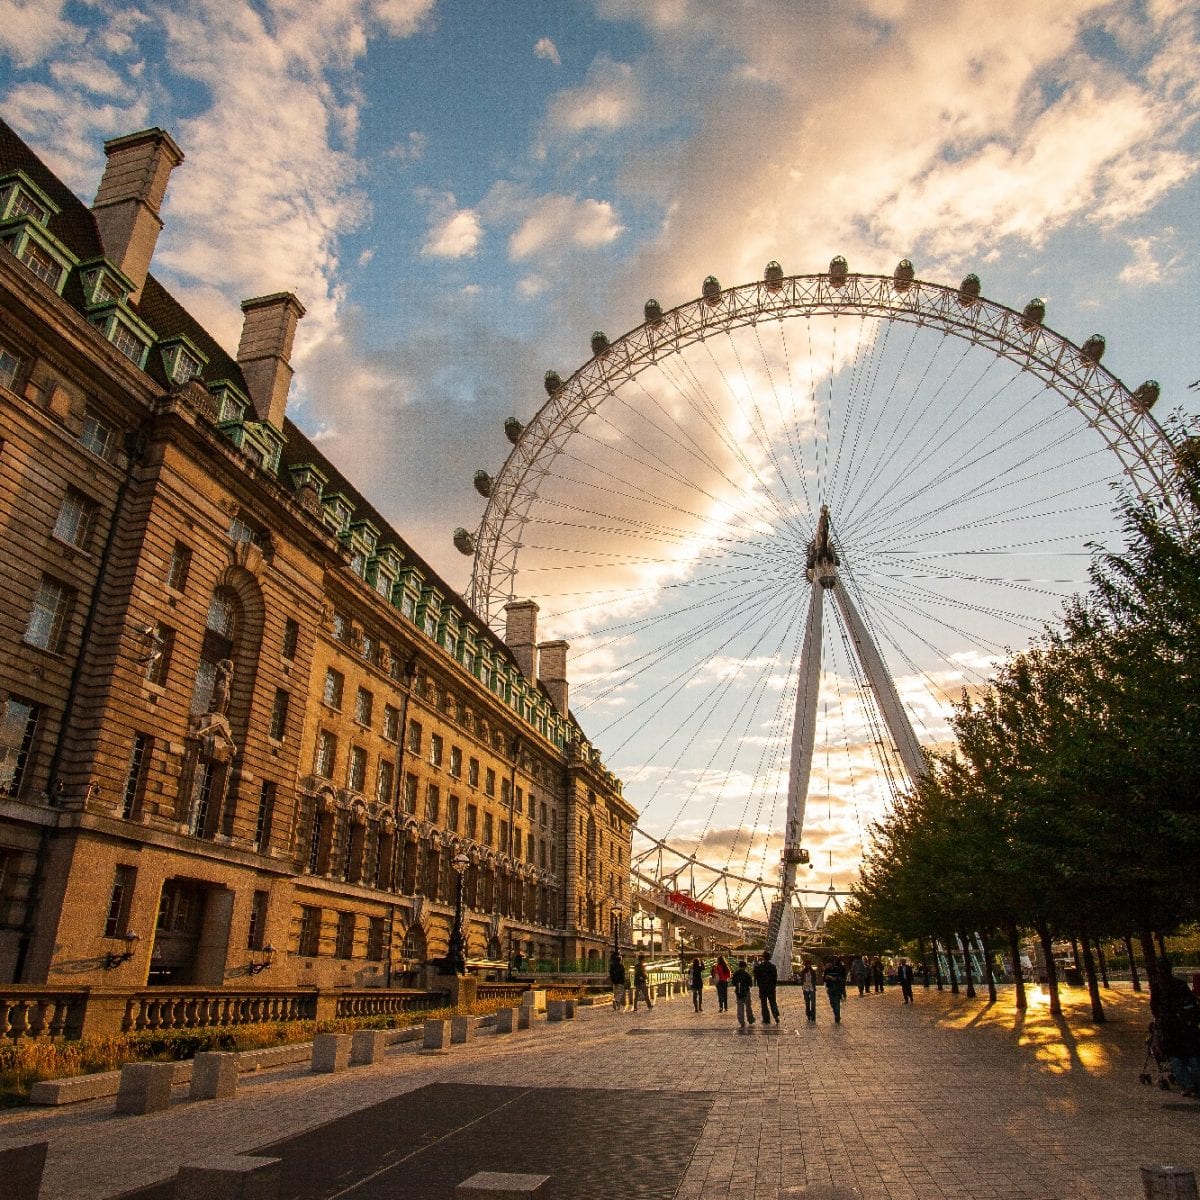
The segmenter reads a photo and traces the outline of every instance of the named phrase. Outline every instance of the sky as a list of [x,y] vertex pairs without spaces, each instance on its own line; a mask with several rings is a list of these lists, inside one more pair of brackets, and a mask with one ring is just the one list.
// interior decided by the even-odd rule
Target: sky
[[[186,154],[171,179],[153,271],[230,350],[237,348],[241,299],[293,290],[308,309],[297,335],[290,414],[454,588],[466,590],[471,563],[450,546],[456,526],[474,529],[485,502],[470,486],[476,468],[498,473],[510,449],[502,423],[510,414],[527,423],[545,400],[541,377],[549,368],[567,378],[589,359],[596,329],[614,339],[642,322],[642,302],[655,296],[667,309],[697,297],[710,274],[727,286],[759,279],[769,259],[792,275],[824,271],[832,257],[845,255],[852,271],[889,274],[899,258],[911,258],[920,279],[954,285],[970,270],[981,275],[985,297],[1019,310],[1034,295],[1047,301],[1046,323],[1075,344],[1102,332],[1108,338],[1104,366],[1132,389],[1145,378],[1159,380],[1159,414],[1200,408],[1200,13],[1184,0],[0,0],[0,112],[84,199],[91,200],[103,167],[102,141],[152,125],[167,128]],[[760,659],[768,704],[735,738],[746,752],[756,739],[773,746],[774,766],[725,772],[724,798],[697,814],[685,791],[648,811],[647,827],[711,850],[743,840],[734,860],[754,875],[744,845],[776,848],[792,642],[713,641],[696,651],[692,680],[737,675],[736,665]],[[616,661],[592,647],[579,663],[583,723],[612,766],[641,779],[689,769],[699,778],[722,739],[703,765],[672,752],[654,763],[604,720],[604,675]],[[851,425],[859,357],[875,364],[871,378],[903,369],[881,351],[878,328],[838,350],[818,341],[764,349],[758,381],[807,354],[811,380],[843,374],[842,414]],[[822,879],[851,879],[871,813],[887,800],[880,783],[860,805],[827,799],[825,832],[813,844],[828,860]],[[634,616],[661,610],[662,583],[702,575],[695,564],[712,551],[711,526],[692,526]],[[900,690],[926,696],[918,676],[944,680],[946,659],[995,658],[992,640],[971,631],[940,646],[943,672],[913,661]],[[870,721],[860,712],[842,738],[859,781],[884,778],[867,751]],[[588,620],[543,609],[549,632],[587,647]],[[597,558],[576,565],[570,590],[608,596]],[[829,668],[824,707],[843,714],[858,703],[835,699],[854,671]],[[581,439],[572,456],[613,454],[611,437]],[[653,465],[625,456],[621,469],[648,479]],[[770,487],[771,470],[755,471],[744,496]],[[518,589],[537,600],[543,577],[521,577]],[[928,713],[922,736],[945,738],[937,713]],[[750,508],[721,497],[723,521]],[[775,797],[733,804],[727,789]]]

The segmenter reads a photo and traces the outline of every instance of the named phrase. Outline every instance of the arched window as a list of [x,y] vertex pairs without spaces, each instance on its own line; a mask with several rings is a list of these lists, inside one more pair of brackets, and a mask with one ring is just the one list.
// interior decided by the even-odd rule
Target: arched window
[[[210,601],[200,659],[195,679],[191,708],[192,715],[214,711],[214,696],[221,673],[219,669],[223,660],[236,661],[235,654],[241,615],[240,604],[235,593],[229,587],[221,587],[215,590]],[[218,710],[222,706],[220,702],[228,697],[216,696]]]

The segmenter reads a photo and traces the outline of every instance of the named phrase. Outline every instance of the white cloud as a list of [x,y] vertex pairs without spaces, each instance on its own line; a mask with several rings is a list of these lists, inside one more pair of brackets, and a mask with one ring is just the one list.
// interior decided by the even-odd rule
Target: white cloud
[[483,235],[483,227],[478,213],[472,209],[458,209],[436,221],[427,234],[421,249],[422,256],[453,259],[473,256],[478,251]]
[[1120,273],[1119,277],[1122,282],[1134,287],[1143,287],[1160,284],[1176,270],[1183,258],[1173,247],[1174,230],[1165,229],[1161,236],[1133,237],[1129,243],[1132,257]]
[[548,60],[556,66],[561,66],[560,55],[553,41],[548,36],[543,36],[534,44],[533,53],[536,58]]
[[581,87],[563,91],[554,98],[549,109],[549,123],[554,130],[571,134],[579,134],[590,130],[613,131],[630,124],[642,111],[641,88],[629,64],[617,63],[607,58],[599,58],[589,70],[586,81]]
[[0,52],[9,55],[18,67],[28,67],[44,60],[49,53],[64,43],[76,43],[82,40],[79,32],[70,22],[63,19],[65,0],[0,0]]
[[514,261],[520,261],[549,252],[559,253],[566,248],[593,249],[612,243],[624,231],[610,202],[562,195],[549,195],[538,198],[531,206],[531,211],[509,240],[509,254]]
[[428,141],[427,135],[419,131],[410,131],[406,138],[399,140],[386,152],[386,156],[402,161],[413,162],[421,160],[424,156]]

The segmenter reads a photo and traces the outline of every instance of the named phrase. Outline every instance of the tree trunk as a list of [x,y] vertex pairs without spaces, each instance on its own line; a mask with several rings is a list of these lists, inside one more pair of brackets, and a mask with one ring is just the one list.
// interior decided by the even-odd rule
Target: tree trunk
[[1102,986],[1106,989],[1110,988],[1110,982],[1108,974],[1106,958],[1101,940],[1098,937],[1095,942],[1097,961]]
[[1079,940],[1076,935],[1072,935],[1070,940],[1072,949],[1073,964],[1076,970],[1083,972],[1083,963],[1080,951]]
[[1054,962],[1052,938],[1049,929],[1044,920],[1039,918],[1035,926],[1041,945],[1046,965],[1046,985],[1049,996],[1049,1011],[1052,1016],[1060,1016],[1062,1011],[1059,993],[1056,967]]
[[957,977],[954,960],[953,943],[953,939],[945,939],[945,944],[947,952],[946,956],[950,983],[950,990],[952,995],[958,995],[959,991]]
[[1158,957],[1155,950],[1154,935],[1148,930],[1140,930],[1139,935],[1146,971],[1152,1007],[1160,990],[1157,963]]
[[1105,1023],[1106,1019],[1098,986],[1096,966],[1086,926],[1081,932],[1081,936],[1083,956],[1083,965],[1086,976],[1091,1006],[1093,1023],[1098,1024]]
[[1126,933],[1123,938],[1130,970],[1132,990],[1138,993],[1142,991],[1140,976],[1137,969],[1132,938],[1130,934]]
[[1015,922],[1010,921],[1007,927],[1013,970],[1015,993],[1015,1006],[1018,1011],[1024,1011],[1027,1007],[1027,1001],[1021,959],[1019,934]]
[[[1167,957],[1164,934],[1157,930],[1154,934],[1154,938],[1157,943],[1158,951],[1157,958],[1163,958]],[[1159,973],[1156,970],[1155,977]]]
[[986,932],[981,931],[980,938],[983,954],[984,980],[987,984],[989,1004],[995,1004],[997,1000],[995,981],[992,965],[992,955],[990,938]]
[[930,987],[930,975],[927,958],[925,940],[924,936],[918,936],[918,946],[922,969],[923,985],[926,990]]
[[941,968],[941,956],[938,941],[936,937],[931,938],[933,952],[936,987],[939,992],[943,991],[943,978]]
[[957,937],[963,952],[966,989],[966,997],[972,999],[976,998],[976,991],[974,987],[971,959],[969,935],[965,937],[962,933],[957,933]]

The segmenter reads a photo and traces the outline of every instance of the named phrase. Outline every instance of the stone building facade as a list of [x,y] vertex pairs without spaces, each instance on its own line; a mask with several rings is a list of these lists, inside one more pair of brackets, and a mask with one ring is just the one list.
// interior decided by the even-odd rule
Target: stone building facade
[[632,810],[569,712],[565,644],[537,642],[537,606],[529,601],[510,604],[504,638],[491,631],[286,416],[292,340],[304,308],[288,293],[246,300],[240,347],[230,356],[149,273],[168,177],[184,157],[169,135],[156,128],[106,143],[107,165],[92,207],[82,204],[8,127],[0,123],[0,352],[0,500],[7,552],[0,601],[0,980],[34,983],[187,986],[381,986],[418,983],[446,949],[462,865],[468,959],[602,960],[615,904],[627,909]]

